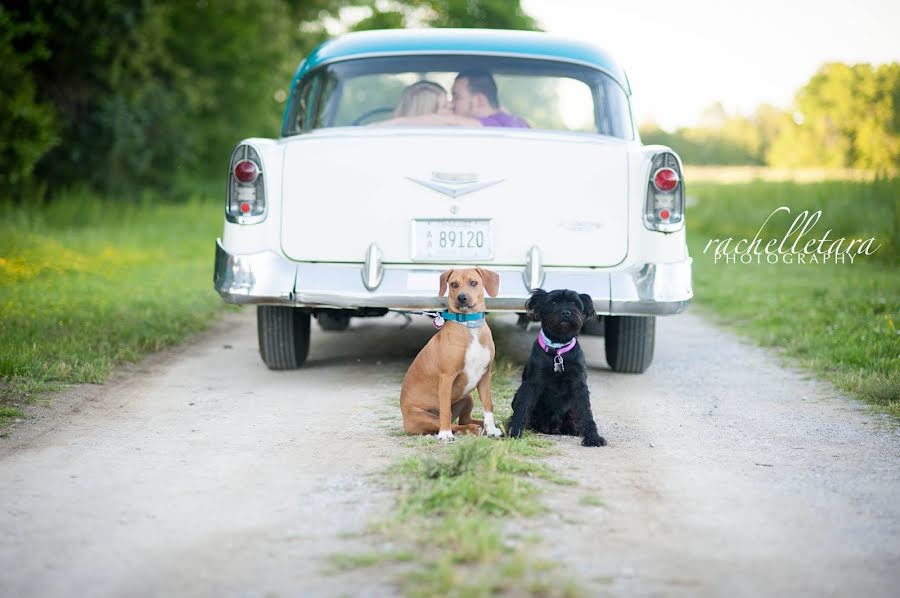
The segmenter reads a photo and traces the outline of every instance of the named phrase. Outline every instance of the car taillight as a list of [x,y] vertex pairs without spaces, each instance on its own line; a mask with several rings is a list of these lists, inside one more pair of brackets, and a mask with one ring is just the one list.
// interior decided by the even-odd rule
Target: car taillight
[[651,175],[647,185],[644,220],[645,226],[649,229],[664,232],[673,232],[680,229],[683,225],[684,211],[684,185],[682,180],[680,164],[675,154],[664,152],[654,156],[650,170]]
[[242,160],[235,165],[234,172],[235,177],[239,182],[248,184],[255,181],[259,173],[259,169],[256,163],[250,160]]
[[667,192],[672,191],[677,185],[680,179],[676,171],[671,168],[666,167],[658,169],[653,178],[654,184],[658,191]]
[[228,178],[226,212],[226,219],[230,222],[241,224],[250,224],[259,222],[265,219],[266,209],[265,182],[260,157],[257,151],[249,145],[244,144],[236,147],[231,157]]

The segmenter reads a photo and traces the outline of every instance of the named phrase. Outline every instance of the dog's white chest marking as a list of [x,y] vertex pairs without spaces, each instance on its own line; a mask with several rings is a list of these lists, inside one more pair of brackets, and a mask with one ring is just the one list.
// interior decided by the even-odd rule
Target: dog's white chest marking
[[464,361],[464,367],[463,371],[467,379],[465,388],[463,392],[463,396],[472,391],[485,374],[490,360],[490,352],[487,347],[483,346],[480,342],[478,337],[479,329],[471,329],[472,338],[466,350]]

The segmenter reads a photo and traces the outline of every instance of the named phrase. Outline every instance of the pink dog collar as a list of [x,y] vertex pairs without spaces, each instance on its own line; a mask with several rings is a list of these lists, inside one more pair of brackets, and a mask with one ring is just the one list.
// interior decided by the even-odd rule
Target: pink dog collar
[[564,371],[563,355],[573,349],[577,342],[577,337],[573,337],[571,341],[567,343],[555,343],[550,340],[541,329],[539,332],[538,339],[539,346],[547,353],[552,349],[556,349],[556,354],[554,358],[554,372],[559,372]]

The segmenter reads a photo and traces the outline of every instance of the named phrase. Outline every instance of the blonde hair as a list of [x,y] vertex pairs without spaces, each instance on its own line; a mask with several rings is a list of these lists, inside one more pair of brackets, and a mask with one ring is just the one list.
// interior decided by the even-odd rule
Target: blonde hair
[[437,113],[441,105],[441,100],[447,101],[447,92],[440,84],[426,80],[422,80],[408,86],[403,91],[398,105],[394,112],[394,117],[412,116]]

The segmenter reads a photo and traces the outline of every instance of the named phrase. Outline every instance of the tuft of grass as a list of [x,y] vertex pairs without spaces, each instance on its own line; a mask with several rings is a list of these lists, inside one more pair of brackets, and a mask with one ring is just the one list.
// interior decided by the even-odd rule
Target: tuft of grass
[[579,501],[580,504],[588,506],[605,506],[605,502],[601,499],[595,495],[591,494],[584,494]]
[[144,197],[138,201],[110,201],[85,193],[74,192],[47,205],[31,205],[25,209],[0,202],[6,217],[0,223],[0,405],[18,407],[64,383],[103,383],[117,364],[136,361],[141,355],[170,346],[204,328],[224,307],[211,285],[215,237],[221,232],[221,205],[195,197],[184,204],[165,203]]
[[409,551],[378,552],[368,552],[352,554],[331,554],[329,560],[336,571],[343,571],[369,567],[382,564],[388,562],[409,562],[415,560],[415,555]]
[[[398,490],[398,504],[393,518],[373,525],[373,532],[391,539],[388,545],[409,547],[400,554],[413,554],[415,558],[397,580],[402,594],[413,597],[449,596],[458,597],[507,595],[561,597],[579,596],[579,590],[574,581],[562,579],[553,564],[534,559],[529,552],[536,539],[522,540],[507,530],[511,521],[541,513],[545,509],[538,499],[543,489],[539,481],[569,486],[576,483],[559,475],[538,460],[552,451],[555,445],[551,439],[527,433],[520,439],[462,436],[450,445],[439,444],[433,436],[407,436],[407,445],[413,452],[390,468],[389,482]],[[495,412],[500,420],[511,415],[510,405],[515,389],[513,380],[520,372],[500,353],[495,360],[492,382]],[[341,568],[352,568],[401,562],[393,552],[333,557]]]
[[8,424],[23,416],[22,411],[16,408],[0,405],[0,427]]
[[[900,179],[866,182],[847,181],[807,184],[788,183],[698,184],[688,188],[697,201],[689,212],[689,245],[694,264],[695,301],[711,309],[721,321],[764,346],[776,348],[788,360],[815,373],[882,412],[900,418],[900,279],[897,274],[898,231],[900,227]],[[806,238],[819,238],[830,228],[829,238],[874,238],[883,246],[872,256],[857,256],[852,263],[824,264],[774,263],[728,264],[714,261],[713,250],[703,253],[709,239],[753,239],[766,217],[781,204],[791,208],[791,216],[769,225],[761,238],[782,238],[796,214],[803,210],[822,210],[819,222]]]
[[404,474],[406,497],[403,507],[406,515],[436,516],[457,513],[472,514],[478,512],[484,515],[499,516],[529,516],[540,512],[539,504],[533,499],[539,490],[528,478],[540,478],[551,482],[563,484],[567,482],[543,464],[516,456],[511,447],[523,442],[519,439],[502,442],[482,437],[463,437],[446,451],[440,450],[438,454],[430,453],[412,455],[400,462],[397,471]]

